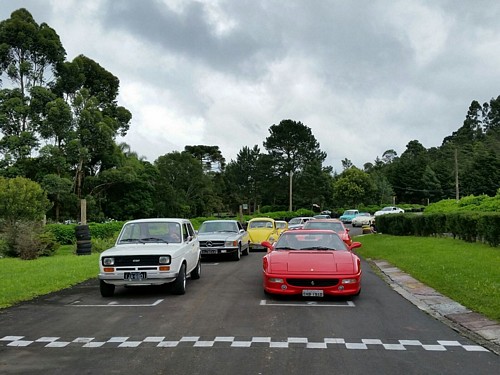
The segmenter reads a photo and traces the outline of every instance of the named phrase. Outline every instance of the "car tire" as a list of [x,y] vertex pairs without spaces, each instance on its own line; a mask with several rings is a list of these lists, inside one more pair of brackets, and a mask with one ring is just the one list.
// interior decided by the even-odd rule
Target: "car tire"
[[102,297],[111,297],[114,295],[115,285],[106,283],[102,280],[100,280],[100,292]]
[[172,292],[177,295],[181,295],[185,294],[186,288],[186,265],[182,264],[178,275],[176,279],[173,283],[173,287]]
[[250,243],[247,243],[246,249],[243,251],[243,255],[246,256],[248,256],[250,251]]
[[241,257],[241,244],[238,244],[238,248],[237,249],[232,255],[232,260],[235,261],[240,261]]
[[196,267],[191,271],[190,275],[191,279],[195,280],[200,278],[201,272],[201,258],[199,258]]

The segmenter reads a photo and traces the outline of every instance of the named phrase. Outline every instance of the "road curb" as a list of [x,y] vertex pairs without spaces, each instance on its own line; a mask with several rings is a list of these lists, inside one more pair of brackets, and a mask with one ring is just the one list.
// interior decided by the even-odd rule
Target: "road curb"
[[487,318],[480,314],[470,310],[417,280],[386,261],[382,260],[374,260],[368,259],[369,263],[380,271],[382,276],[389,285],[398,293],[422,310],[464,335],[498,355],[500,355],[500,324],[493,320]]

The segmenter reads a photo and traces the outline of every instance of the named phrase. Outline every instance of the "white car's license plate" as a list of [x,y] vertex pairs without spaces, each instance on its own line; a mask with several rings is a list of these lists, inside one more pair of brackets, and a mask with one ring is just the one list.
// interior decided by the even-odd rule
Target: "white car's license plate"
[[215,249],[205,250],[206,249],[202,250],[202,253],[205,254],[216,254],[219,252]]
[[302,296],[307,297],[323,297],[324,295],[323,290],[303,290],[302,292]]
[[146,279],[147,277],[146,272],[127,272],[125,273],[124,274],[124,278],[125,280],[134,281],[141,281]]

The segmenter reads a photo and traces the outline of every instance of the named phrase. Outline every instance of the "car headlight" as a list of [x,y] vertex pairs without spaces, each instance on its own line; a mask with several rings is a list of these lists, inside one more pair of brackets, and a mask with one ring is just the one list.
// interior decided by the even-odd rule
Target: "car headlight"
[[238,246],[238,242],[236,240],[234,241],[225,241],[225,245],[223,246],[228,247],[234,247]]
[[285,281],[281,278],[269,278],[268,281],[274,283],[282,283]]
[[106,257],[102,259],[102,264],[105,266],[113,266],[115,262],[114,258],[110,257]]
[[342,280],[342,284],[353,284],[357,283],[357,279],[353,278],[349,279],[344,279]]
[[159,263],[162,264],[170,264],[171,262],[171,257],[169,256],[160,256],[159,259]]

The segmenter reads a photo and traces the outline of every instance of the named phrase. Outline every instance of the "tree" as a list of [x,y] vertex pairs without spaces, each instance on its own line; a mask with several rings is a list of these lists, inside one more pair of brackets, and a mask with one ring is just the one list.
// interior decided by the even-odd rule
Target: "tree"
[[326,159],[326,154],[320,150],[319,144],[312,133],[310,128],[304,125],[300,122],[289,120],[283,120],[277,125],[272,125],[269,130],[270,134],[263,143],[266,149],[275,162],[277,170],[282,174],[287,174],[291,171],[294,173],[304,168],[310,162],[316,160],[322,162]]
[[[11,179],[0,177],[0,218],[5,221],[4,228],[8,249],[8,254],[15,255],[19,254],[18,248],[25,248],[20,241],[22,228],[29,224],[33,228],[32,233],[35,227],[40,227],[30,223],[37,222],[41,222],[45,213],[47,212],[51,205],[45,193],[39,184],[23,177],[18,177]],[[31,251],[29,254],[30,259],[35,253]]]
[[185,146],[185,151],[190,153],[194,157],[199,160],[205,172],[215,171],[223,171],[225,167],[225,160],[218,146],[197,145],[195,146]]
[[13,12],[10,18],[0,22],[0,78],[5,73],[15,87],[11,90],[4,89],[0,97],[0,111],[2,119],[0,121],[0,130],[4,135],[0,143],[0,150],[4,152],[10,164],[19,159],[27,158],[38,145],[36,135],[39,125],[36,120],[39,114],[40,108],[37,101],[33,101],[36,92],[41,93],[51,77],[57,73],[57,69],[64,60],[65,56],[65,51],[56,32],[45,23],[38,25],[26,9],[22,8]]
[[188,217],[203,216],[211,213],[214,208],[214,198],[213,189],[210,178],[204,174],[200,167],[200,162],[189,153],[185,151],[181,153],[174,152],[161,156],[154,163],[158,170],[159,176],[157,180],[155,188],[156,192],[155,196],[158,216],[171,216]]
[[[276,185],[276,189],[270,192],[275,196],[288,190],[289,183],[293,181],[293,175],[303,170],[309,164],[316,161],[321,164],[326,158],[326,153],[320,150],[319,145],[310,128],[299,122],[288,119],[289,120],[283,120],[277,125],[272,125],[269,130],[270,134],[266,139],[263,144],[267,151],[271,161],[270,166],[270,173],[276,175],[277,179],[269,179],[269,184]],[[289,197],[289,203],[292,204],[292,197]]]
[[355,167],[352,167],[343,171],[333,184],[333,195],[336,202],[339,206],[346,206],[355,207],[361,203],[373,200],[375,189],[374,183],[368,174]]

